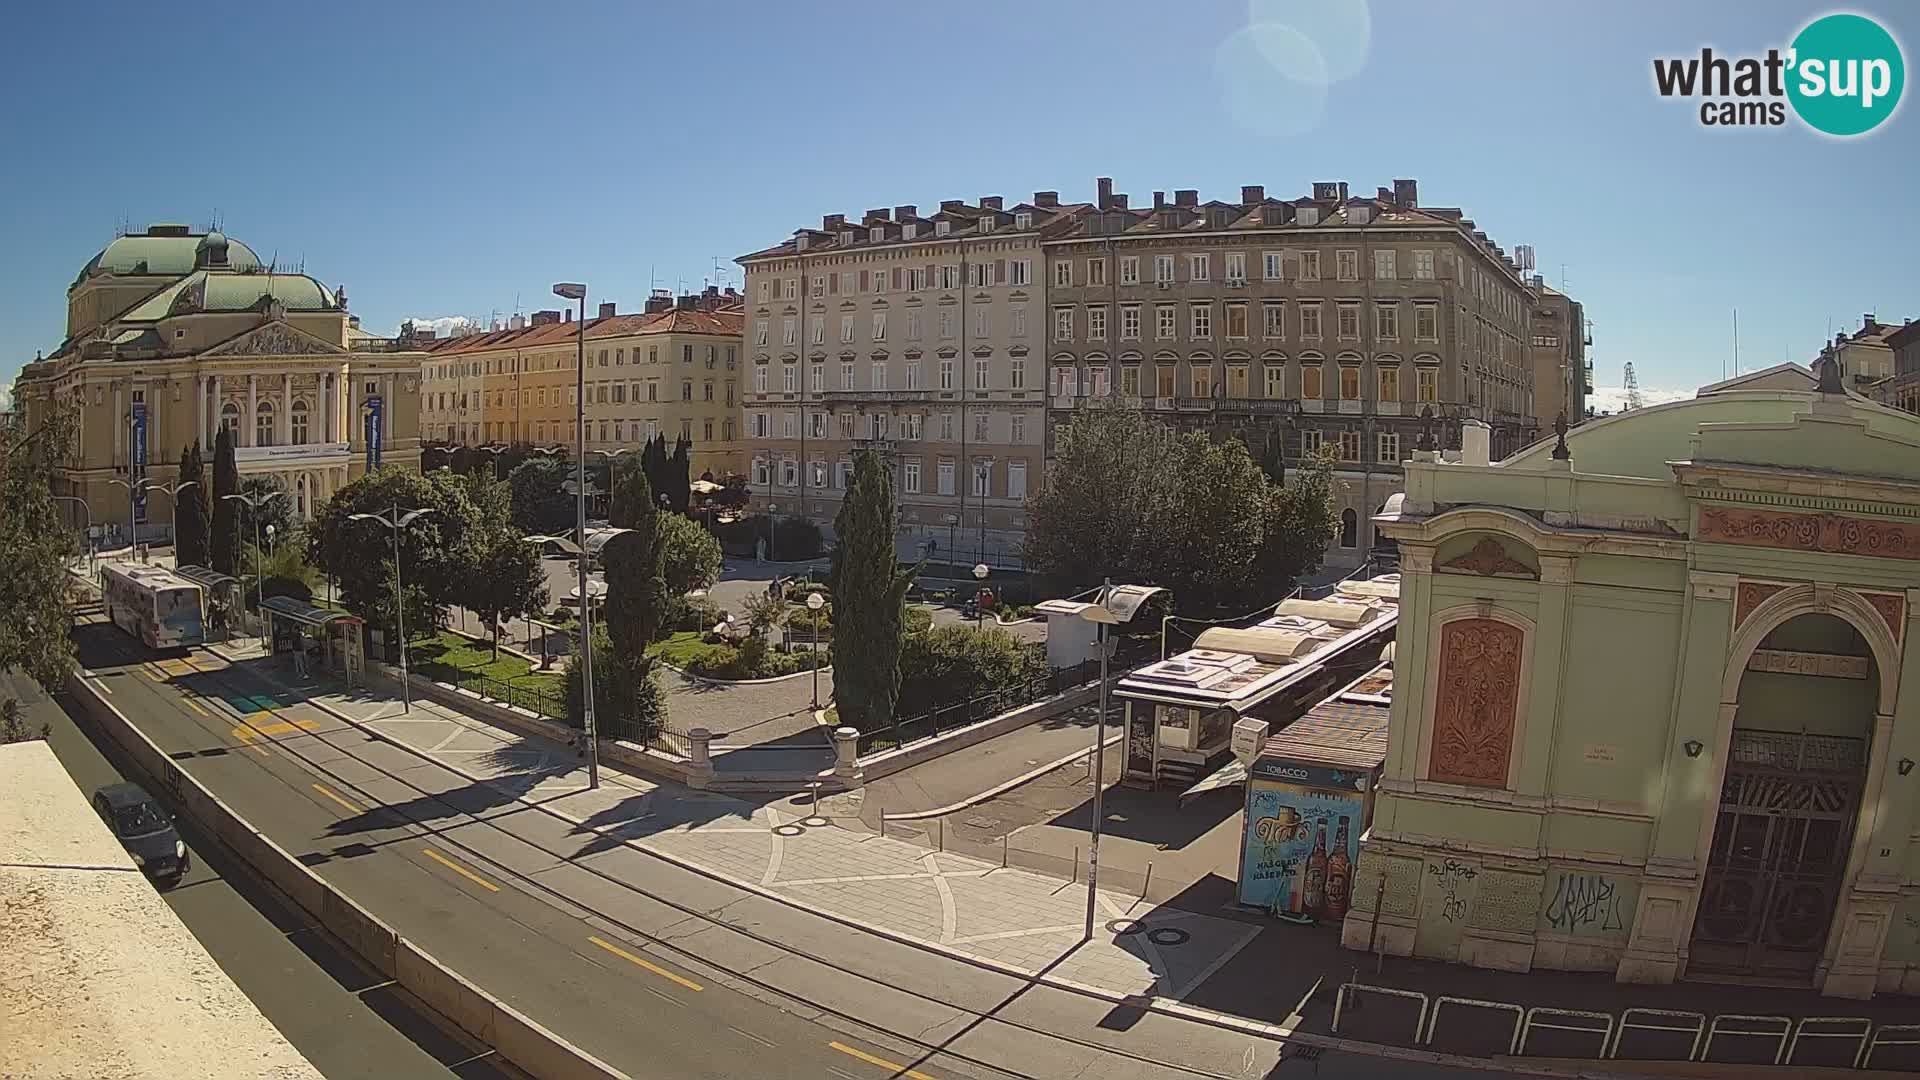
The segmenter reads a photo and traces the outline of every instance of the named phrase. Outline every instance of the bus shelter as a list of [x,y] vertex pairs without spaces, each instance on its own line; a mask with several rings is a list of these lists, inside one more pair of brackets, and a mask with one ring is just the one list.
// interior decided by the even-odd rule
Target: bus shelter
[[290,596],[267,597],[260,605],[269,620],[273,655],[294,657],[294,664],[310,663],[322,670],[343,676],[350,687],[359,685],[364,669],[363,619],[338,610],[318,607]]
[[206,638],[210,641],[228,641],[232,637],[231,622],[233,613],[242,610],[241,584],[238,579],[203,566],[181,565],[174,568],[175,575],[201,586],[207,602],[205,614]]

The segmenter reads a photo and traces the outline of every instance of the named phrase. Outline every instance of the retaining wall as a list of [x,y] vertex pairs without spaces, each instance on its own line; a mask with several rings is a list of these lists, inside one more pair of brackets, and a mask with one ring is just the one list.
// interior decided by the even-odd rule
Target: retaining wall
[[981,722],[954,730],[903,748],[885,751],[858,760],[863,780],[869,782],[955,751],[981,743],[1096,700],[1098,688],[1095,684],[1019,708]]
[[524,1071],[541,1080],[628,1080],[627,1075],[576,1047],[447,968],[295,859],[177,765],[76,670],[67,680],[67,692],[94,725],[123,749],[135,764],[173,795],[191,820],[225,844],[263,878],[271,882],[364,961]]

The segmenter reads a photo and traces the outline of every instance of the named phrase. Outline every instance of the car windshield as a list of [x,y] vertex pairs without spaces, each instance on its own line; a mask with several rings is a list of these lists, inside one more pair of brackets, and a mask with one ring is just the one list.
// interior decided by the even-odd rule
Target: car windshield
[[135,837],[160,831],[169,827],[170,823],[159,807],[154,802],[146,802],[132,806],[116,808],[114,815],[115,832],[122,837]]

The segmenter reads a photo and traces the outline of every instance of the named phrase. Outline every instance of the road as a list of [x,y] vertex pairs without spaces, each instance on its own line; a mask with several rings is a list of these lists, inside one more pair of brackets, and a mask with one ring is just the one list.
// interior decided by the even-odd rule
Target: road
[[[1129,1008],[960,963],[842,926],[572,828],[508,794],[393,746],[291,697],[273,698],[274,686],[203,654],[161,661],[109,626],[94,624],[76,630],[82,662],[151,738],[251,822],[421,947],[580,1046],[638,1077],[889,1077],[1114,1077],[1265,1076],[1276,1065],[1276,1043]],[[1328,1053],[1318,1064],[1327,1077],[1471,1075]]]
[[[520,1073],[477,1058],[487,1051],[390,986],[313,927],[311,920],[266,887],[221,846],[211,843],[184,819],[179,828],[192,856],[189,873],[162,894],[169,907],[241,990],[315,1067],[329,1078],[444,1077],[510,1077]],[[47,741],[77,787],[88,796],[99,787],[125,779],[117,747],[96,745],[60,705],[24,676],[0,674],[0,698],[19,699],[31,728],[47,725]],[[135,777],[153,792],[160,788]]]

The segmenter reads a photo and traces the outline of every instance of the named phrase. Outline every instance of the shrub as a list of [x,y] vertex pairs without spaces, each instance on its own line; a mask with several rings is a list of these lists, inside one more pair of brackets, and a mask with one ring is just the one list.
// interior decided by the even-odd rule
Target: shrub
[[[773,526],[773,557],[782,562],[816,558],[824,551],[823,535],[818,524],[806,518],[783,516]],[[768,515],[756,514],[719,524],[716,534],[723,550],[737,556],[751,557],[757,554],[758,544],[768,537]]]
[[[604,628],[596,627],[594,635],[593,669],[596,725],[601,736],[644,743],[655,737],[664,725],[666,712],[664,696],[652,674],[651,660],[634,664],[617,657]],[[576,729],[584,727],[584,701],[581,652],[577,644],[565,667],[564,694],[567,722]]]
[[1043,648],[1025,645],[1008,632],[997,629],[976,629],[971,626],[944,626],[907,637],[901,657],[901,692],[896,715],[903,718],[916,716],[936,707],[1023,685],[1047,674]]
[[663,631],[684,631],[710,632],[712,627],[720,622],[725,612],[720,606],[705,598],[678,597],[670,601],[669,616],[663,625]]
[[932,626],[932,612],[924,608],[910,607],[905,610],[904,625],[904,631],[908,636],[923,634],[929,631]]

